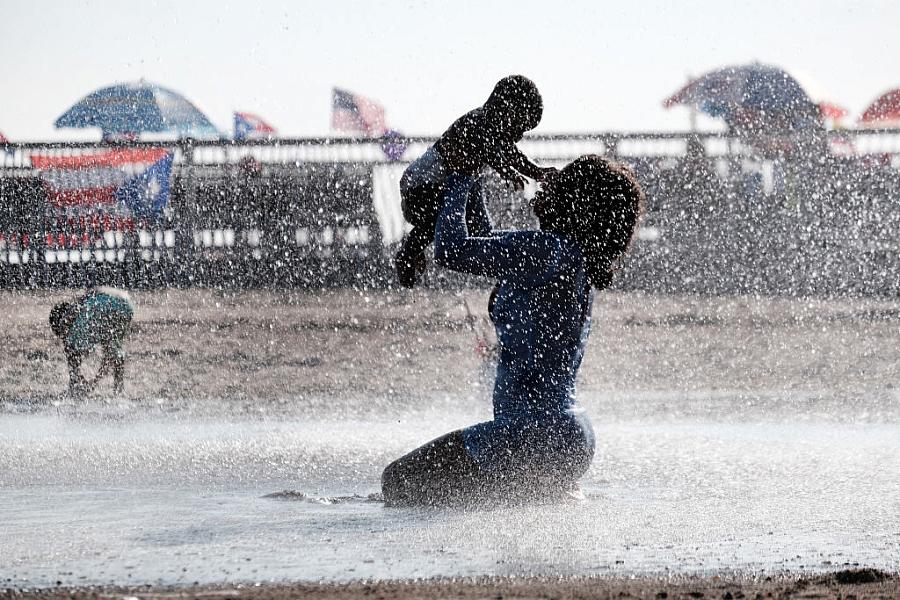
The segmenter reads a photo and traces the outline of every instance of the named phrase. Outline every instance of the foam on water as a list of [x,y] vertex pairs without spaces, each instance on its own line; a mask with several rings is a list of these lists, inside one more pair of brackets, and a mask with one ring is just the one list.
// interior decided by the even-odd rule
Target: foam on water
[[[388,461],[425,440],[474,420],[464,412],[389,414],[381,420],[339,420],[320,417],[261,420],[119,414],[115,419],[86,411],[0,416],[0,571],[13,587],[90,583],[173,583],[287,580],[342,580],[373,577],[686,572],[729,570],[820,569],[856,563],[892,570],[900,570],[900,427],[894,419],[847,423],[838,418],[818,418],[819,408],[776,422],[734,408],[747,402],[716,396],[707,402],[719,409],[698,411],[673,419],[660,416],[629,419],[627,410],[608,416],[593,407],[598,444],[595,462],[583,482],[588,501],[580,506],[539,506],[473,511],[388,509],[371,501],[330,502],[332,496],[365,496],[378,491],[380,471]],[[313,501],[286,501],[263,497],[279,490],[299,490]]]

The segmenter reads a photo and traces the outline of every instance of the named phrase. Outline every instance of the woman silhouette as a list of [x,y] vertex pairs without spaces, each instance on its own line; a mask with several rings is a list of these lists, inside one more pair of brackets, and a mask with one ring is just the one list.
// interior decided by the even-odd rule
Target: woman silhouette
[[596,155],[581,156],[550,178],[532,202],[541,229],[494,233],[487,222],[480,230],[493,232],[487,237],[470,237],[466,225],[466,205],[473,179],[450,174],[444,204],[436,227],[435,262],[452,270],[499,279],[499,289],[489,310],[497,332],[500,351],[493,397],[494,419],[441,436],[391,463],[382,474],[382,491],[388,506],[440,505],[486,501],[513,501],[560,496],[578,489],[577,480],[586,472],[594,455],[594,434],[586,414],[576,401],[575,381],[589,333],[593,290],[609,286],[617,264],[628,249],[643,208],[643,192],[629,169]]

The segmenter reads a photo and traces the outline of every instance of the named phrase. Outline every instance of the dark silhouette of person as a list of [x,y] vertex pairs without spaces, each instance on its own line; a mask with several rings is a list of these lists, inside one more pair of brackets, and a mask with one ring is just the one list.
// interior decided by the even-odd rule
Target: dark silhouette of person
[[435,259],[438,264],[457,271],[499,279],[499,288],[489,308],[498,338],[499,353],[493,397],[493,419],[441,436],[391,463],[382,474],[382,490],[388,506],[433,505],[556,498],[578,490],[577,480],[587,471],[594,454],[594,435],[589,419],[577,402],[575,383],[590,330],[593,289],[603,290],[610,284],[618,264],[627,251],[643,209],[643,193],[633,174],[625,167],[590,154],[574,161],[548,179],[532,203],[541,229],[491,233],[489,222],[482,224],[489,234],[477,238],[468,232],[465,214],[474,180],[466,174],[448,177],[446,199],[436,227]]
[[[543,114],[543,102],[535,84],[528,77],[513,75],[500,79],[484,105],[467,113],[455,121],[426,152],[406,169],[400,181],[403,216],[413,227],[404,239],[394,261],[399,282],[406,287],[413,287],[426,268],[425,250],[434,238],[435,225],[445,190],[445,179],[449,173],[459,173],[474,177],[487,167],[492,168],[500,177],[521,189],[525,183],[524,177],[541,180],[555,168],[537,166],[517,148],[516,143],[522,139],[525,133],[538,125]],[[480,222],[480,217],[473,217],[472,224]],[[474,203],[476,211],[480,203]]]

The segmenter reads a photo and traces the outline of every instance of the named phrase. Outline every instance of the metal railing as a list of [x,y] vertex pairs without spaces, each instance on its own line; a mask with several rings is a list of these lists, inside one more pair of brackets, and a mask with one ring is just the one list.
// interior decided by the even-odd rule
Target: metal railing
[[[120,146],[94,143],[19,143],[0,146],[0,286],[86,286],[105,282],[132,287],[176,285],[254,286],[393,285],[390,259],[404,230],[397,182],[409,160],[421,154],[434,139],[309,138],[281,140],[137,142],[126,147],[170,148],[174,156],[169,205],[157,219],[142,219],[62,210],[51,205],[31,156],[78,156]],[[633,166],[648,195],[648,210],[632,254],[617,286],[663,291],[798,293],[897,293],[897,264],[900,132],[891,131],[830,132],[821,155],[783,152],[785,139],[747,140],[720,134],[646,133],[531,136],[519,144],[525,153],[540,162],[560,165],[587,152],[613,156]],[[501,225],[529,224],[523,198],[498,184],[493,188],[491,208]],[[381,145],[389,142],[406,146],[401,161],[391,160]],[[689,145],[701,149],[701,156],[689,156]]]

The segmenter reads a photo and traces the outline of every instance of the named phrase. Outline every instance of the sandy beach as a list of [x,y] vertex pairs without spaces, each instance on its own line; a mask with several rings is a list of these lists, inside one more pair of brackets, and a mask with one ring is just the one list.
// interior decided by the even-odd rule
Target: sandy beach
[[[513,516],[405,516],[360,505],[320,512],[298,505],[274,506],[262,494],[300,484],[304,490],[373,491],[381,464],[419,438],[471,420],[488,409],[489,367],[475,350],[485,326],[486,291],[261,291],[171,290],[134,293],[137,319],[126,345],[129,358],[125,395],[116,399],[106,386],[82,403],[66,398],[64,354],[45,323],[50,306],[70,292],[1,293],[7,309],[0,360],[4,472],[0,482],[13,507],[0,510],[11,534],[33,545],[0,544],[0,567],[11,597],[58,598],[388,598],[825,597],[888,598],[900,596],[896,487],[900,306],[892,299],[807,299],[599,294],[579,389],[602,438],[590,477],[589,504],[570,525],[565,511],[543,518],[538,510]],[[582,526],[594,529],[573,547],[578,559],[568,563],[566,547],[540,548],[542,538],[562,544]],[[305,540],[316,564],[306,567],[279,553]],[[120,540],[104,537],[104,510],[131,533]],[[170,553],[199,544],[206,561]],[[257,530],[272,536],[272,545],[249,546]],[[463,558],[482,544],[493,549],[467,563]],[[243,551],[259,570],[240,571]],[[315,465],[316,472],[298,472],[296,464]],[[167,574],[153,570],[165,556]],[[134,579],[157,583],[125,588]],[[191,525],[197,510],[208,516]],[[406,534],[415,544],[403,550]]]
[[[303,404],[324,397],[344,410],[367,410],[339,404],[350,392],[383,399],[471,392],[480,359],[475,349],[479,332],[490,329],[486,317],[487,291],[293,291],[279,292],[190,289],[133,293],[137,308],[133,332],[125,345],[129,356],[126,399],[177,409],[182,398],[190,398],[197,409],[208,399],[236,411],[303,410]],[[610,292],[597,295],[593,328],[579,382],[582,392],[741,390],[749,394],[771,390],[805,392],[823,399],[838,397],[845,401],[864,396],[893,396],[900,382],[900,303],[890,299],[842,299],[670,296]],[[66,390],[63,352],[45,322],[52,303],[72,295],[67,292],[1,293],[8,317],[0,334],[3,347],[0,381],[3,400],[12,405],[46,402]],[[475,319],[467,318],[467,305]]]
[[290,598],[353,600],[361,599],[404,600],[422,598],[495,600],[509,598],[526,600],[551,599],[563,600],[628,598],[681,599],[716,598],[727,600],[746,598],[839,598],[865,600],[897,598],[900,594],[900,578],[877,571],[858,569],[814,577],[762,576],[756,579],[737,577],[630,579],[571,578],[548,579],[523,578],[517,579],[484,578],[471,580],[404,581],[396,582],[362,582],[334,585],[309,584],[157,589],[149,588],[103,588],[31,590],[8,592],[7,597],[40,600],[74,599],[124,599],[137,598],[147,600],[230,598],[246,600],[284,600]]

